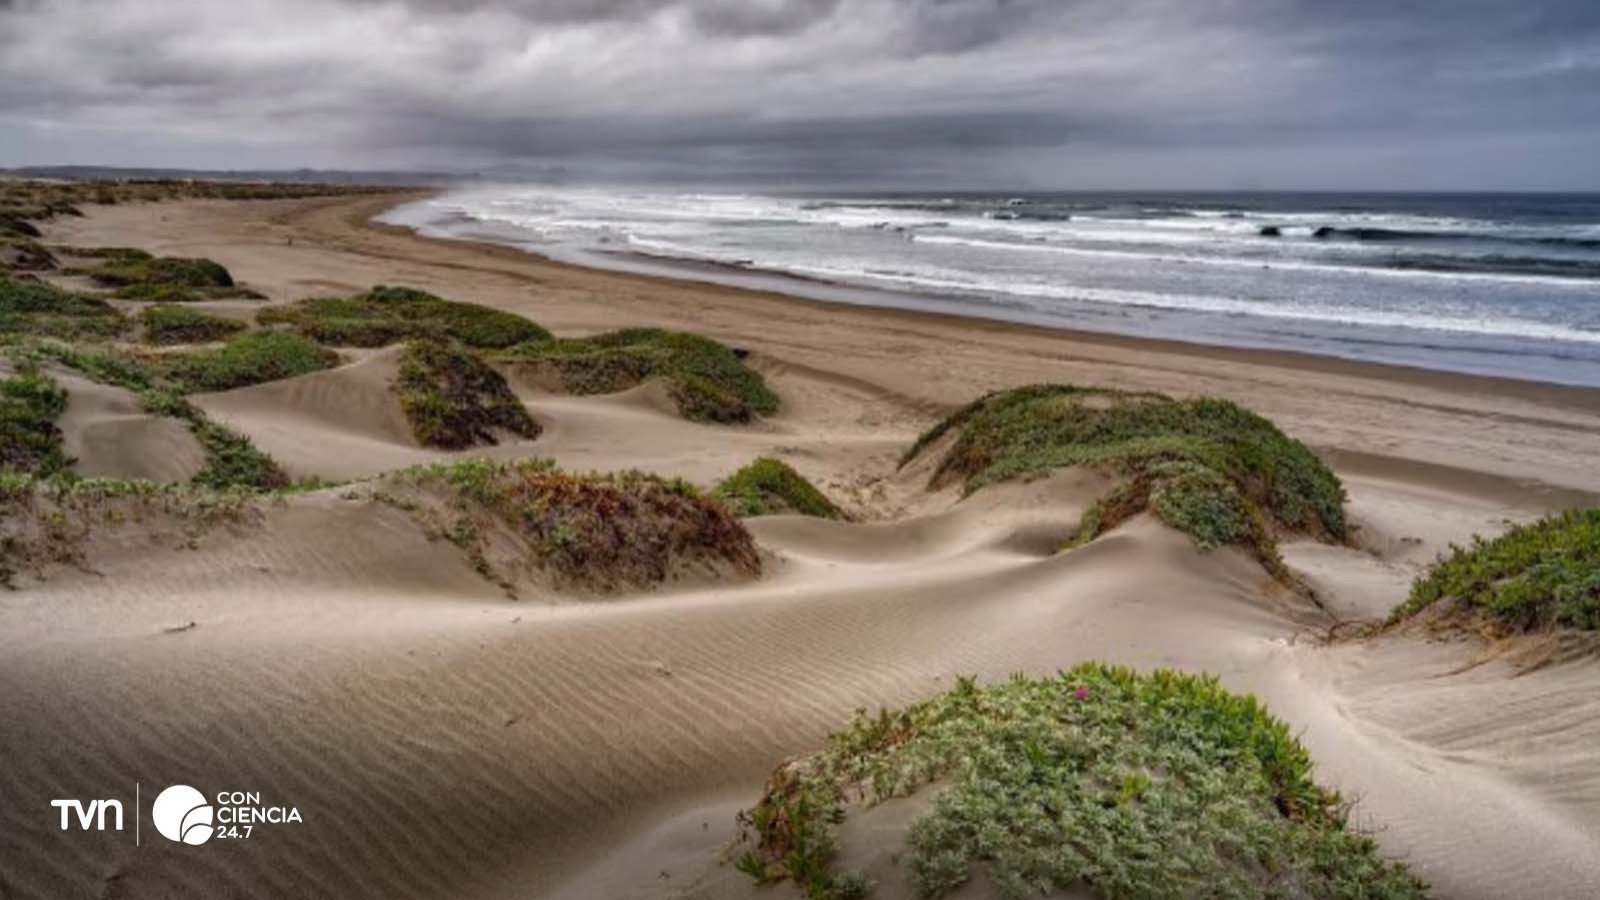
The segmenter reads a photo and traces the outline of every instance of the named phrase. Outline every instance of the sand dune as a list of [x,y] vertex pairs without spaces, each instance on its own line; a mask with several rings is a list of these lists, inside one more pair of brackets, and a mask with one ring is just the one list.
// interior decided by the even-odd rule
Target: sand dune
[[340,479],[366,476],[427,461],[437,455],[417,444],[390,385],[398,371],[398,346],[370,354],[333,369],[216,394],[195,396],[192,401],[211,417],[248,436],[259,447],[276,458],[292,476]]
[[[254,205],[164,204],[161,219],[120,207],[63,223],[61,238],[213,255],[280,300],[312,282],[358,286],[395,280],[524,312],[557,330],[660,323],[699,328],[746,347],[786,402],[782,414],[745,429],[687,423],[649,386],[601,398],[560,396],[511,379],[544,434],[480,451],[498,457],[549,456],[571,470],[639,468],[710,484],[763,452],[785,457],[864,521],[849,524],[780,516],[748,523],[773,562],[758,582],[686,582],[604,598],[510,601],[446,541],[429,541],[408,513],[343,487],[288,497],[188,543],[111,529],[94,547],[94,573],[63,570],[0,601],[0,896],[510,898],[792,897],[789,887],[760,890],[720,861],[737,812],[780,760],[811,750],[857,708],[912,702],[949,687],[958,675],[1048,674],[1086,659],[1217,673],[1230,689],[1254,692],[1301,733],[1325,782],[1358,801],[1355,818],[1450,898],[1588,897],[1600,892],[1599,662],[1591,655],[1522,673],[1475,642],[1405,635],[1328,644],[1335,624],[1380,616],[1402,599],[1411,578],[1448,543],[1500,528],[1592,491],[1592,453],[1600,427],[1595,396],[1363,367],[1045,336],[1031,330],[786,302],[720,289],[564,269],[500,250],[426,241],[350,225],[368,208],[344,200]],[[1346,479],[1357,546],[1288,543],[1283,554],[1315,596],[1289,591],[1242,551],[1199,551],[1188,538],[1144,515],[1070,553],[1056,552],[1106,480],[1077,470],[976,492],[926,491],[926,468],[896,469],[901,450],[937,413],[992,386],[1093,374],[1106,383],[1216,392],[1259,406],[1326,450]],[[447,455],[417,447],[388,390],[395,353],[381,350],[313,375],[196,399],[209,414],[246,433],[295,475],[356,479]],[[136,780],[146,793],[176,782],[249,791],[300,809],[305,821],[198,848],[127,834],[59,831],[50,798],[128,797]],[[181,477],[196,461],[176,438],[141,437],[124,395],[74,383],[68,432],[88,464]]]
[[[930,521],[864,526],[775,519],[756,523],[763,543],[786,560],[780,571],[755,586],[659,593],[592,606],[547,607],[501,601],[448,544],[426,542],[402,513],[328,493],[293,500],[256,525],[203,541],[201,548],[113,557],[96,577],[65,574],[30,592],[5,645],[6,700],[9,809],[35,808],[52,791],[119,788],[132,778],[245,785],[302,806],[308,825],[271,832],[222,854],[149,844],[123,868],[103,864],[113,846],[81,846],[82,857],[64,857],[45,821],[8,830],[6,853],[49,860],[16,886],[23,891],[91,893],[108,877],[139,896],[218,887],[239,895],[409,896],[542,894],[573,878],[567,896],[670,896],[687,880],[714,896],[745,895],[745,884],[714,863],[732,820],[682,816],[756,783],[778,759],[812,744],[857,706],[913,701],[963,673],[1049,672],[1083,658],[1216,671],[1234,688],[1255,691],[1301,729],[1330,782],[1361,798],[1359,817],[1382,828],[1384,847],[1411,860],[1449,896],[1499,896],[1533,883],[1572,888],[1600,876],[1588,847],[1600,798],[1584,752],[1596,735],[1580,686],[1597,675],[1591,663],[1537,672],[1513,683],[1493,668],[1451,675],[1469,648],[1392,643],[1329,650],[1315,644],[1319,611],[1269,583],[1256,563],[1233,551],[1197,552],[1184,537],[1144,519],[1064,556],[1031,535],[1071,526],[1090,492],[1068,477],[1040,505],[1036,485],[992,489]],[[614,854],[638,853],[650,865],[618,869]],[[656,846],[675,820],[681,833]]]
[[77,460],[76,470],[84,475],[185,482],[204,466],[204,453],[185,423],[175,419],[145,413],[132,391],[96,383],[61,367],[53,367],[49,373],[68,393],[68,407],[59,423],[64,435],[64,452]]

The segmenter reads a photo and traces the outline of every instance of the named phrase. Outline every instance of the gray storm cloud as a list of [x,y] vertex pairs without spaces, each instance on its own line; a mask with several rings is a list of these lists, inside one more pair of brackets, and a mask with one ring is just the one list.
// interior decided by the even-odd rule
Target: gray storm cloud
[[1600,187],[1600,5],[1590,0],[1416,0],[1412,2],[1267,0],[497,0],[0,0],[0,165],[72,162],[210,166],[523,167],[603,177],[1087,186]]

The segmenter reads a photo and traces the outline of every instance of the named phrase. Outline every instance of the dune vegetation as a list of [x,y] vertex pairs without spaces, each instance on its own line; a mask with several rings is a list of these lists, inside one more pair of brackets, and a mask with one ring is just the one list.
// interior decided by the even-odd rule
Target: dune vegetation
[[246,328],[245,323],[207,314],[185,306],[162,303],[147,307],[140,312],[139,319],[143,327],[143,338],[146,343],[158,345],[176,345],[214,342],[234,335]]
[[13,271],[18,272],[35,272],[53,269],[59,264],[59,260],[51,251],[32,239],[6,232],[0,227],[0,274]]
[[140,300],[146,295],[138,289],[156,290],[165,286],[199,289],[231,288],[235,286],[230,272],[223,266],[209,259],[193,258],[156,257],[144,251],[120,248],[105,255],[102,262],[88,270],[88,275],[99,285],[119,289],[118,295]]
[[65,290],[41,281],[12,279],[0,273],[0,335],[27,336],[44,336],[68,339],[100,340],[113,338],[125,332],[130,326],[129,320],[104,300]]
[[55,214],[47,209],[6,206],[0,206],[0,273],[11,271],[40,271],[54,268],[57,263],[55,256],[37,240],[41,237],[41,232],[29,219],[36,216],[49,216]]
[[[237,286],[226,269],[211,260],[160,258],[134,248],[51,248],[42,243],[41,225],[59,217],[81,217],[84,206],[189,199],[261,200],[386,193],[397,188],[344,184],[234,182],[178,179],[63,180],[0,178],[0,274],[53,271],[90,276],[98,283],[113,289],[118,298],[175,303],[222,297],[259,297],[253,292]],[[57,252],[71,257],[101,260],[89,269],[63,268]]]
[[776,411],[780,401],[759,373],[748,368],[734,351],[709,338],[696,334],[651,328],[631,328],[586,338],[543,341],[514,347],[501,358],[516,363],[535,374],[552,376],[560,389],[579,395],[615,393],[657,378],[665,382],[680,413],[690,420],[720,423],[744,423]]
[[950,895],[981,871],[1002,897],[1019,900],[1058,891],[1112,898],[1235,897],[1416,898],[1426,887],[1400,863],[1384,860],[1370,837],[1348,826],[1346,802],[1315,782],[1309,752],[1253,697],[1228,693],[1215,678],[1161,670],[1148,674],[1086,662],[1053,678],[1021,678],[985,687],[963,678],[951,692],[901,710],[859,715],[820,752],[777,769],[756,806],[742,814],[740,869],[762,882],[790,879],[812,900],[866,897],[871,887],[860,874],[834,870],[837,827],[846,817],[888,800],[930,791],[932,803],[904,834],[904,850],[896,855],[918,897],[932,900]]
[[57,215],[81,215],[80,211],[68,204],[37,203],[27,196],[12,195],[6,184],[0,181],[0,273],[11,271],[23,272],[44,271],[54,268],[58,263],[54,254],[39,241],[43,234],[35,223],[53,218]]
[[474,353],[451,340],[426,337],[407,344],[401,356],[398,376],[393,386],[416,439],[425,446],[454,450],[497,442],[497,431],[532,439],[542,431],[502,376]]
[[185,393],[228,390],[298,376],[338,365],[339,355],[299,335],[265,331],[254,331],[237,335],[218,348],[159,354],[150,358],[150,364]]
[[206,463],[191,479],[192,483],[219,490],[242,489],[273,491],[291,487],[293,482],[272,457],[259,449],[245,436],[205,416],[196,408],[186,404],[186,420],[205,453]]
[[145,412],[178,419],[186,423],[201,445],[207,462],[192,480],[195,484],[218,489],[278,490],[289,486],[291,481],[272,458],[254,446],[248,438],[210,419],[204,412],[185,399],[183,386],[170,380],[166,367],[172,361],[163,359],[164,366],[153,365],[149,356],[138,356],[103,347],[85,347],[44,340],[11,348],[13,359],[38,359],[52,361],[74,370],[94,381],[134,392]]
[[748,464],[721,482],[715,489],[715,495],[741,517],[780,514],[795,514],[828,519],[845,519],[844,513],[817,488],[785,462],[773,457],[761,457]]
[[56,263],[61,274],[85,277],[98,287],[110,291],[110,297],[148,302],[187,303],[210,299],[249,298],[259,299],[260,295],[236,284],[228,270],[212,260],[200,258],[159,257],[139,249],[123,247],[80,248],[76,247],[58,247],[55,251],[60,258]]
[[255,492],[236,488],[218,490],[206,485],[164,484],[149,481],[107,478],[76,478],[60,472],[45,476],[0,469],[0,585],[12,587],[17,576],[28,572],[41,577],[49,567],[59,565],[88,568],[84,543],[97,528],[137,527],[146,541],[153,535],[169,535],[186,544],[216,525],[245,519]]
[[432,537],[447,539],[465,551],[478,572],[511,592],[523,575],[536,575],[561,587],[600,591],[657,585],[684,573],[701,572],[755,576],[762,567],[753,538],[732,513],[685,482],[636,472],[579,475],[564,473],[547,460],[496,462],[482,459],[418,467],[389,476],[375,497],[411,512]]
[[0,380],[0,472],[21,473],[47,476],[68,470],[71,462],[62,450],[63,435],[56,422],[66,408],[67,394],[57,383],[32,363],[19,366],[15,374]]
[[954,413],[922,435],[901,459],[902,468],[926,453],[942,452],[930,480],[930,489],[960,482],[967,493],[1010,479],[1037,477],[1059,467],[1084,466],[1116,474],[1121,482],[1088,512],[1073,543],[1086,542],[1146,510],[1192,537],[1202,547],[1243,545],[1279,577],[1288,577],[1277,552],[1276,532],[1282,530],[1334,541],[1347,539],[1343,488],[1337,477],[1303,444],[1283,434],[1272,422],[1228,401],[1210,398],[1178,400],[1163,395],[1061,385],[1037,385],[989,394]]
[[1555,629],[1600,630],[1600,508],[1573,509],[1516,527],[1494,539],[1475,537],[1470,547],[1455,546],[1412,585],[1409,597],[1390,617],[1393,624],[1430,610],[1441,610],[1481,621],[1504,633],[1527,633]]
[[147,179],[132,178],[80,180],[44,179],[0,179],[0,210],[18,213],[28,220],[46,220],[61,215],[82,215],[82,206],[197,199],[258,200],[290,199],[388,193],[399,189],[391,187],[332,183],[239,181],[188,179]]
[[313,340],[329,346],[380,347],[420,337],[448,337],[475,349],[500,349],[527,342],[549,340],[549,332],[526,318],[479,305],[445,300],[425,292],[408,288],[379,286],[363,294],[345,298],[314,298],[261,310],[256,319],[263,325],[285,325]]

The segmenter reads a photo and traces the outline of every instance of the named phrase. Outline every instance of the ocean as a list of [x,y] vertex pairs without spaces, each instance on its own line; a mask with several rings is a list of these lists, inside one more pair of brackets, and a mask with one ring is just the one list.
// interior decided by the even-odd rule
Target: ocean
[[552,188],[518,185],[456,191],[390,211],[384,219],[431,235],[495,241],[561,260],[619,269],[674,274],[852,303],[939,311],[1041,325],[1225,345],[1295,350],[1339,357],[1551,382],[1600,386],[1600,195],[1247,193],[801,194],[672,190]]

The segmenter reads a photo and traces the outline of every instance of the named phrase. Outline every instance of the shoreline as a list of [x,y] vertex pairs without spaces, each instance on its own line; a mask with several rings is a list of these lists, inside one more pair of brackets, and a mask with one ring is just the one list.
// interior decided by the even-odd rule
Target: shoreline
[[[745,295],[762,300],[793,303],[833,310],[865,310],[881,315],[964,326],[998,334],[1013,332],[1055,337],[1074,342],[1188,355],[1209,360],[1296,368],[1302,371],[1357,375],[1433,387],[1469,387],[1531,401],[1573,405],[1580,408],[1600,410],[1600,387],[1356,359],[1301,350],[1226,345],[1023,322],[958,313],[824,299],[795,292],[738,285],[694,277],[693,269],[699,265],[778,280],[806,278],[713,263],[684,262],[682,275],[588,265],[485,239],[425,235],[419,227],[379,221],[382,216],[404,205],[439,196],[448,189],[432,189],[396,202],[392,197],[362,198],[365,216],[358,224],[364,229],[439,244],[472,248],[492,256],[514,255],[539,261],[540,265],[651,283],[658,282]],[[842,292],[850,287],[818,280],[819,284],[838,287]],[[663,261],[663,267],[673,266],[674,261]]]
[[[383,221],[414,228],[426,236],[498,243],[578,266],[697,280],[854,305],[933,311],[1076,332],[1108,333],[1221,347],[1294,351],[1323,357],[1582,387],[1600,387],[1600,359],[1581,307],[1592,291],[1583,279],[1457,271],[1446,260],[1492,260],[1503,265],[1534,248],[1451,247],[1432,252],[1426,243],[1386,246],[1383,240],[1311,240],[1310,232],[1276,240],[1245,236],[1204,216],[1143,222],[1080,216],[1088,224],[1038,231],[977,223],[968,209],[945,216],[917,203],[901,219],[891,200],[861,208],[816,197],[815,209],[842,208],[843,213],[791,211],[796,202],[761,194],[731,198],[733,223],[718,225],[721,206],[687,198],[647,194],[636,209],[632,195],[509,186],[450,190],[439,198],[401,205],[381,215]],[[685,232],[656,222],[658,207],[689,223]],[[1274,223],[1292,215],[1257,211],[1239,216]],[[523,211],[554,229],[524,227]],[[889,219],[867,226],[880,213]]]

